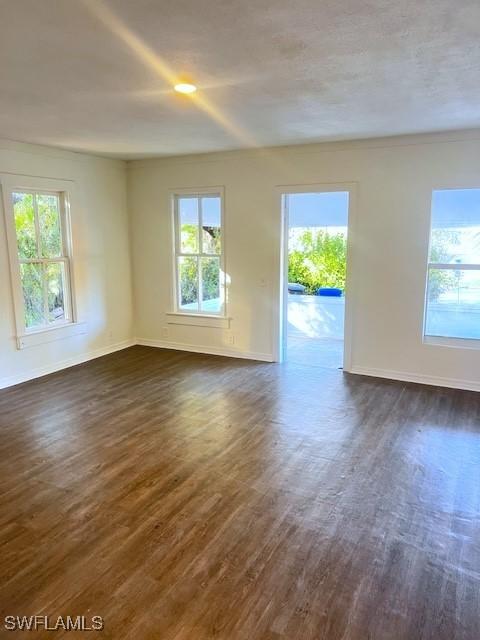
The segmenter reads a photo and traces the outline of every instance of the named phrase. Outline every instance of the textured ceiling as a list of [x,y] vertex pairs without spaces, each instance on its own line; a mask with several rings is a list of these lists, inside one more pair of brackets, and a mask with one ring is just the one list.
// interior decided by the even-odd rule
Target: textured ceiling
[[[480,0],[107,0],[0,0],[0,137],[128,158],[230,149],[254,145],[272,145],[480,127]],[[191,78],[200,88],[194,99],[176,95],[170,88],[177,77]]]

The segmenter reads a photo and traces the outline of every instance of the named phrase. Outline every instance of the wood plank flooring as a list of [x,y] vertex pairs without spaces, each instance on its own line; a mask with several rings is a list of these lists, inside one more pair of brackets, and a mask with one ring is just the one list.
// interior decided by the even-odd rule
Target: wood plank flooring
[[[480,628],[480,398],[478,394],[349,376],[339,371],[294,364],[277,365],[136,347],[0,392],[0,558],[1,564],[0,637],[97,637],[119,640],[207,640],[479,640]],[[3,627],[4,615],[102,615],[106,628],[101,632],[6,632]]]

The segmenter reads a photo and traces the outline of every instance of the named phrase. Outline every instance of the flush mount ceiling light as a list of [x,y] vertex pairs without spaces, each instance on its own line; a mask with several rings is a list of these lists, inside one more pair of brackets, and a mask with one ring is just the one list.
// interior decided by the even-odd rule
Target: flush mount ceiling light
[[193,93],[197,90],[196,86],[190,83],[179,83],[174,86],[174,90],[180,93],[185,94],[189,94]]

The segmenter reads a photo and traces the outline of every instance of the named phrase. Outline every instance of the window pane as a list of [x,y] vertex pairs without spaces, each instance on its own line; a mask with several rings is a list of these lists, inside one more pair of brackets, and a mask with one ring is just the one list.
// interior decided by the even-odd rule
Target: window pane
[[220,287],[220,263],[219,258],[213,257],[215,258],[201,258],[202,292],[201,310],[208,312],[217,313],[221,310]]
[[180,293],[180,307],[183,309],[198,310],[198,257],[178,257],[178,273]]
[[65,267],[63,263],[49,263],[45,266],[45,270],[47,281],[48,313],[48,319],[49,323],[64,321],[66,317],[64,300],[65,280]]
[[30,263],[28,264],[20,264],[21,277],[24,301],[25,323],[26,328],[30,328],[45,325],[44,314],[44,302],[42,282],[42,276],[43,266],[38,263]]
[[62,247],[60,222],[59,199],[57,195],[51,194],[37,194],[37,203],[41,241],[41,248],[43,257],[58,257],[62,255]]
[[202,197],[202,252],[209,254],[221,254],[221,201],[220,197]]
[[480,339],[480,270],[468,270],[440,269],[430,268],[429,273],[429,282],[425,334],[433,336]]
[[430,248],[430,262],[457,263],[467,263],[480,264],[480,189],[460,189],[458,190],[441,190],[433,192],[432,201],[432,226]]
[[198,230],[199,223],[198,220],[198,198],[178,198],[178,210],[180,229],[180,253],[198,253],[199,249]]
[[25,193],[13,192],[12,195],[15,224],[17,240],[18,254],[20,259],[29,259],[38,257],[37,252],[35,221],[34,211],[33,194]]

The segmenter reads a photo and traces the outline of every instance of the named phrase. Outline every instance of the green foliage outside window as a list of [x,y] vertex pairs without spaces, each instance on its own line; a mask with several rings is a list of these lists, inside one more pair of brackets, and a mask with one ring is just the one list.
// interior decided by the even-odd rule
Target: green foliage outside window
[[[44,258],[53,259],[62,256],[62,246],[58,197],[53,194],[38,194],[15,192],[12,195],[16,235],[23,295],[24,302],[25,326],[29,328],[64,318],[63,265],[59,262],[25,262]],[[37,241],[37,225],[40,233],[39,241],[40,252]],[[36,220],[34,199],[36,200],[37,220]]]
[[33,194],[13,193],[13,203],[19,259],[32,259],[37,257],[37,246],[33,198]]
[[[345,288],[346,266],[346,237],[341,234],[330,234],[323,230],[307,230],[297,239],[297,248],[289,253],[288,274],[288,282],[304,284],[307,293],[314,294],[319,287],[328,287]],[[451,262],[453,258],[452,249],[459,241],[458,233],[452,230],[440,229],[433,229],[431,239],[430,262],[447,263]],[[454,271],[431,269],[429,283],[429,300],[437,300],[441,294],[458,285],[458,276]]]
[[197,257],[183,257],[179,259],[179,275],[180,291],[181,305],[184,305],[197,302],[198,296],[197,260]]
[[323,230],[306,230],[298,239],[297,248],[289,253],[288,274],[288,282],[304,284],[307,293],[314,294],[319,287],[328,287],[345,288],[346,266],[346,237],[341,234],[330,234]]
[[[208,257],[184,256],[180,258],[179,269],[179,277],[182,306],[198,302],[198,268],[201,268],[202,290],[202,301],[220,298],[220,266],[219,257]],[[197,226],[192,224],[181,224],[181,244],[183,253],[197,253]],[[220,252],[220,229],[216,227],[207,227],[202,228],[203,238],[203,248],[215,252]]]
[[[451,247],[459,243],[459,235],[456,231],[441,229],[432,229],[431,236],[430,256],[429,261],[435,263],[451,263],[453,256]],[[459,279],[460,273],[450,270],[430,269],[429,275],[428,296],[431,301],[437,300],[441,294],[452,289],[460,284]]]

